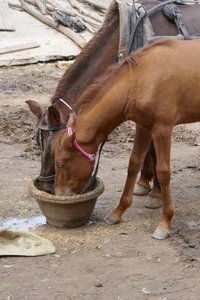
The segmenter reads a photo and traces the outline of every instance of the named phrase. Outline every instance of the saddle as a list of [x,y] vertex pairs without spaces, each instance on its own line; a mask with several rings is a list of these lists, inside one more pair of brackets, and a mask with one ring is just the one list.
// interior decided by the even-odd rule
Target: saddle
[[[164,38],[175,38],[184,40],[188,40],[192,38],[188,32],[188,31],[185,24],[183,15],[181,11],[177,6],[176,4],[187,5],[185,1],[180,1],[160,0],[161,3],[158,4],[154,6],[148,10],[143,6],[143,10],[142,14],[139,15],[134,31],[132,35],[132,39],[130,40],[129,51],[130,52],[148,43],[157,39]],[[145,24],[146,18],[149,18],[151,14],[152,15],[156,13],[161,7],[163,16],[165,16],[169,22],[174,23],[176,26],[177,32],[177,36],[173,37],[169,36],[159,36],[151,38],[151,37],[144,34],[143,29],[145,28]],[[197,4],[197,1],[189,1],[191,5],[192,4]]]
[[[187,40],[192,38],[191,37],[186,27],[183,15],[177,4],[179,5],[196,4],[199,2],[195,0],[187,0],[187,4],[185,0],[163,0],[157,1],[121,0],[113,0],[109,6],[108,11],[113,10],[118,11],[119,15],[119,26],[120,30],[119,35],[119,39],[118,58],[119,62],[125,58],[129,53],[157,39],[164,38],[172,38],[183,39]],[[150,17],[155,14],[161,11],[163,15],[168,21],[176,26],[177,36],[156,36],[153,27]]]

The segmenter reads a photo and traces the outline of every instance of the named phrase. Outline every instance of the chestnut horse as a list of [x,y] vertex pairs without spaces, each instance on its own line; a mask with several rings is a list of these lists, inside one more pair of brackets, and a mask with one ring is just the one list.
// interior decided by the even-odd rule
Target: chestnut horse
[[111,131],[125,121],[131,120],[136,123],[136,133],[133,150],[130,158],[126,183],[118,206],[106,220],[111,224],[118,223],[126,209],[131,205],[133,191],[137,175],[143,162],[152,138],[154,143],[157,157],[156,171],[162,192],[163,202],[162,220],[153,234],[153,238],[163,239],[168,236],[171,222],[174,212],[170,189],[170,154],[172,130],[175,125],[200,121],[200,74],[199,70],[200,62],[200,41],[181,41],[163,40],[134,53],[127,57],[123,63],[114,67],[101,77],[97,83],[89,87],[80,98],[78,104],[81,108],[76,119],[71,118],[67,130],[60,131],[54,139],[54,151],[56,168],[55,191],[56,195],[68,195],[81,193],[89,179],[94,167],[94,156],[100,144]]
[[[58,85],[54,95],[52,96],[51,101],[52,105],[45,112],[38,102],[31,100],[26,101],[31,111],[37,118],[38,136],[38,140],[41,150],[41,170],[36,182],[36,186],[40,189],[50,193],[54,193],[54,176],[55,172],[54,163],[54,158],[51,149],[51,145],[54,138],[54,134],[64,127],[69,117],[69,110],[59,101],[60,97],[73,107],[75,107],[77,100],[89,85],[93,83],[95,79],[105,72],[107,68],[117,62],[117,56],[119,41],[119,17],[117,9],[108,13],[102,26],[76,59],[74,63],[64,74]],[[192,35],[197,35],[200,31],[199,5],[177,5],[183,14],[187,26],[188,32]],[[162,7],[150,18],[152,22],[154,31],[156,35],[176,35],[177,31],[176,26],[165,18],[162,13]],[[141,3],[149,9],[161,1],[141,1]],[[146,171],[142,178],[142,182],[151,180],[152,172]],[[54,114],[54,106],[59,110],[60,114],[51,119],[51,114]],[[149,171],[149,154],[146,159],[145,169]],[[53,123],[50,122],[53,118]]]

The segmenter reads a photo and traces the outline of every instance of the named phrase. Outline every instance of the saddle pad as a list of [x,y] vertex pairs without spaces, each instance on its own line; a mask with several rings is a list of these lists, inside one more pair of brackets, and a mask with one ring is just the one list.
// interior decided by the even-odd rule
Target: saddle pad
[[107,10],[105,17],[106,18],[109,13],[118,11],[119,17],[119,38],[118,57],[119,61],[123,59],[127,56],[128,52],[128,47],[130,39],[131,34],[136,20],[136,12],[135,5],[134,1],[130,0],[113,0]]

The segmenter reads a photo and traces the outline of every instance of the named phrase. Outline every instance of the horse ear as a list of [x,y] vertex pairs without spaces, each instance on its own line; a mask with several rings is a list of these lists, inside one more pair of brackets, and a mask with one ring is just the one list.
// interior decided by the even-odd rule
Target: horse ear
[[28,101],[24,101],[28,104],[29,108],[33,114],[37,117],[38,121],[41,119],[43,112],[43,110],[41,106],[37,101],[33,100],[26,100]]
[[60,114],[58,110],[55,106],[52,105],[48,107],[48,115],[47,113],[48,119],[48,123],[53,126],[56,126],[61,124],[62,122],[61,123],[61,118]]
[[78,116],[74,113],[70,113],[67,125],[67,127],[73,127],[73,123],[74,124],[77,117]]

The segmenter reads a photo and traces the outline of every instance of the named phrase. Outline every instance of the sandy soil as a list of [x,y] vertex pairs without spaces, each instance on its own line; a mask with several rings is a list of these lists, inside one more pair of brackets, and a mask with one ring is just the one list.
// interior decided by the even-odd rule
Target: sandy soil
[[[18,257],[0,257],[0,299],[19,300],[25,299],[34,300],[55,300],[92,300],[96,299],[121,300],[143,300],[147,299],[158,300],[196,300],[200,298],[200,287],[199,283],[200,273],[200,186],[199,145],[198,141],[199,131],[198,127],[193,128],[181,126],[175,130],[172,151],[172,190],[176,211],[170,237],[164,241],[157,241],[151,238],[151,234],[158,223],[161,215],[161,210],[151,210],[144,208],[145,198],[135,197],[133,204],[125,216],[124,222],[115,226],[108,226],[102,220],[108,212],[116,206],[122,190],[126,174],[128,159],[132,145],[133,136],[130,132],[131,124],[125,124],[112,134],[104,150],[99,171],[99,175],[104,181],[106,189],[98,200],[90,223],[80,228],[68,230],[58,229],[45,225],[34,231],[52,241],[57,249],[56,254],[32,258]],[[35,99],[47,104],[64,70],[48,65],[36,65],[14,68],[0,68],[0,167],[2,171],[0,186],[1,225],[9,217],[19,217],[23,218],[38,215],[40,211],[35,201],[29,194],[27,188],[27,178],[38,174],[40,167],[40,160],[39,151],[35,145],[33,120],[24,101],[28,99]]]

